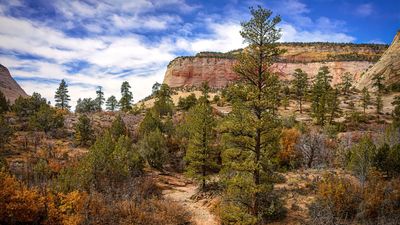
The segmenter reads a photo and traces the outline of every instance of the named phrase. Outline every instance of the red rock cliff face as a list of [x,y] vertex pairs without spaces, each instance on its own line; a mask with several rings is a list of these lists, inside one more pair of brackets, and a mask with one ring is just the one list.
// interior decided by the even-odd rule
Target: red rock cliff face
[[12,77],[9,72],[7,68],[0,64],[0,90],[11,103],[12,103],[20,96],[26,97],[28,96],[25,92],[19,85]]
[[166,74],[164,78],[164,83],[168,84],[171,87],[175,87],[200,86],[201,83],[205,81],[209,83],[210,86],[215,87],[225,87],[229,83],[234,81],[238,78],[232,69],[232,68],[236,61],[232,59],[214,58],[205,58],[195,57],[193,58],[186,58],[177,60],[172,63],[168,68]]
[[[295,69],[300,68],[309,74],[311,78],[316,74],[321,66],[328,66],[333,76],[333,84],[340,82],[340,76],[347,71],[353,74],[355,80],[359,79],[361,75],[378,60],[383,53],[388,47],[385,45],[367,45],[318,43],[308,44],[292,44],[282,44],[281,47],[287,50],[278,62],[274,64],[275,69],[280,75],[281,79],[291,79],[291,75]],[[211,87],[221,88],[232,82],[236,81],[239,77],[233,72],[232,68],[236,61],[233,56],[235,52],[227,54],[215,53],[200,53],[193,57],[178,57],[171,62],[168,67],[163,82],[172,87],[183,87],[200,86],[202,82],[208,82]]]

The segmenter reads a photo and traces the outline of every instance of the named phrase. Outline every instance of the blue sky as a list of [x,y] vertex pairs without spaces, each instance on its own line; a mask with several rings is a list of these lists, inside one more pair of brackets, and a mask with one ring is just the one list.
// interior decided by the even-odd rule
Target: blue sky
[[153,83],[162,81],[168,62],[177,56],[194,54],[201,51],[227,51],[243,47],[242,39],[239,34],[240,22],[249,18],[249,6],[261,5],[270,9],[282,16],[282,41],[295,41],[310,42],[315,41],[373,43],[390,43],[400,26],[400,2],[396,0],[365,1],[359,0],[346,1],[342,0],[213,0],[204,1],[184,0],[84,0],[80,1],[60,0],[0,0],[0,63],[9,68],[11,73],[28,93],[38,92],[53,102],[54,92],[60,80],[65,78],[68,83],[73,106],[78,98],[95,97],[96,86],[103,86],[107,97],[113,94],[119,97],[120,84],[126,80],[130,82],[136,102],[149,94]]

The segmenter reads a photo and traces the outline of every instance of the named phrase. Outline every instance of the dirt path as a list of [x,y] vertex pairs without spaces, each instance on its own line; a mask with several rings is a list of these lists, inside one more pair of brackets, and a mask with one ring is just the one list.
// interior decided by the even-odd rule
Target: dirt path
[[173,201],[183,206],[187,210],[191,213],[192,217],[192,223],[199,225],[218,225],[219,223],[217,219],[210,211],[206,204],[205,200],[196,201],[190,198],[196,193],[197,186],[179,174],[174,174],[159,174],[155,175],[158,185],[163,189],[163,193],[164,197]]

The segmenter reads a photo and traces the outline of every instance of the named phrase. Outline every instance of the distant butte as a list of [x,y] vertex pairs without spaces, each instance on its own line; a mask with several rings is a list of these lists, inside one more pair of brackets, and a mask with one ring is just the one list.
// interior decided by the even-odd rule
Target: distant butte
[[[328,66],[333,76],[333,85],[341,81],[340,76],[346,72],[353,74],[356,83],[366,71],[374,65],[388,48],[388,45],[376,44],[352,44],[330,43],[280,43],[281,48],[286,49],[286,53],[281,56],[274,65],[275,69],[283,80],[289,80],[295,69],[299,68],[306,72],[312,77],[316,74],[321,66]],[[227,53],[209,52],[204,52],[200,53],[195,56],[179,57],[171,61],[168,67],[163,82],[174,88],[198,86],[204,81],[208,82],[211,87],[218,88],[224,87],[228,84],[239,79],[232,69],[232,66],[236,63],[235,56],[240,50],[236,50]]]

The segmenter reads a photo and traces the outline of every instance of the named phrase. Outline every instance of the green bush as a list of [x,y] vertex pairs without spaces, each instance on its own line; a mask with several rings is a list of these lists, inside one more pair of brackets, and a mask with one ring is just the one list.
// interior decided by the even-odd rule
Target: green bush
[[48,131],[53,131],[64,126],[64,117],[62,112],[46,104],[42,105],[41,105],[39,109],[35,114],[30,117],[29,122],[30,129],[42,131],[46,133],[50,132]]
[[18,116],[22,118],[26,118],[31,116],[38,112],[42,105],[47,105],[47,103],[46,99],[41,97],[42,96],[38,93],[33,93],[31,97],[25,97],[27,98],[21,97],[17,98],[12,107],[12,111],[14,111],[17,115]]
[[156,131],[152,131],[147,134],[140,140],[139,145],[139,150],[142,156],[148,163],[151,167],[158,169],[162,169],[167,159],[168,153],[168,151],[165,138],[159,129],[154,130]]
[[94,138],[94,132],[92,128],[90,119],[84,114],[85,115],[81,115],[78,119],[78,123],[75,126],[75,140],[78,145],[85,146],[89,146],[91,145]]
[[355,176],[359,178],[360,182],[364,185],[371,170],[373,166],[373,160],[376,153],[376,147],[373,142],[372,142],[370,137],[364,136],[358,144],[353,146],[350,151],[350,155],[349,168],[351,169]]
[[0,114],[2,114],[10,109],[10,105],[9,101],[5,98],[4,94],[0,91]]
[[197,103],[197,99],[194,93],[191,94],[185,98],[179,97],[178,106],[179,109],[187,111],[188,110],[192,107],[196,105]]

